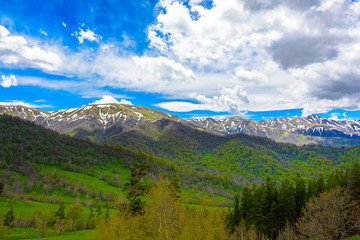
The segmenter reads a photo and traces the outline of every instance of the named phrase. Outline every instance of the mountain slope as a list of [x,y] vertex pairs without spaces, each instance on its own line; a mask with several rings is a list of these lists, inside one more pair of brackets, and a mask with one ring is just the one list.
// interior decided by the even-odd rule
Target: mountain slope
[[[204,132],[220,135],[231,135],[241,133],[257,136],[270,138],[276,141],[291,143],[298,145],[316,144],[325,145],[343,146],[360,145],[360,120],[336,120],[328,119],[313,115],[304,118],[292,117],[280,117],[272,119],[259,121],[250,120],[235,116],[226,119],[200,118],[183,120],[176,116],[165,112],[140,106],[121,104],[90,104],[81,107],[48,112],[36,109],[19,106],[0,106],[0,114],[2,113],[20,117],[34,122],[38,124],[65,134],[91,140],[97,142],[109,141],[111,139],[116,139],[119,134],[130,142],[134,133],[143,137],[142,141],[147,141],[146,139],[158,140],[167,128],[164,127],[165,119],[182,124],[172,124],[173,127],[180,127],[184,125],[190,128]],[[136,144],[133,140],[131,144]]]
[[142,126],[151,123],[160,119],[171,119],[175,121],[183,121],[176,116],[161,111],[140,106],[127,105],[123,104],[91,104],[76,108],[57,110],[59,111],[48,112],[36,109],[19,106],[0,106],[0,113],[3,113],[14,116],[18,116],[24,119],[32,121],[37,124],[59,132],[82,138],[89,138],[93,141],[98,142],[104,141],[108,138],[121,132],[124,132],[132,130]]
[[258,136],[267,137],[276,141],[292,143],[299,145],[307,144],[336,145],[340,146],[347,145],[356,145],[360,144],[360,120],[335,120],[323,118],[315,115],[311,115],[305,118],[291,117],[279,117],[268,120],[263,120],[258,122],[238,117],[232,117],[219,120],[211,118],[188,119],[187,121],[194,127],[209,129],[226,134],[230,134],[243,133]]

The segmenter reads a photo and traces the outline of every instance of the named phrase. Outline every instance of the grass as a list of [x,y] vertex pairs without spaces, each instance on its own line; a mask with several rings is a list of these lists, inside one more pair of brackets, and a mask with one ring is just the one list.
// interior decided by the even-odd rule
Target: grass
[[[122,189],[118,187],[109,184],[103,180],[101,180],[97,177],[89,176],[83,173],[78,173],[64,170],[58,167],[47,165],[49,166],[44,166],[43,171],[51,173],[55,171],[61,176],[65,177],[67,180],[73,183],[78,183],[80,181],[81,185],[85,186],[90,189],[93,189],[97,191],[101,191],[100,190],[104,193],[112,192],[115,193],[122,194]],[[110,169],[107,170],[101,170],[104,172],[109,176],[114,175],[116,174],[112,173]],[[122,168],[120,176],[125,175],[128,170]]]
[[49,211],[53,209],[57,209],[58,208],[58,204],[45,203],[37,202],[29,200],[16,200],[4,198],[0,198],[0,216],[3,216],[13,205],[14,214],[15,216],[19,215],[20,216],[32,216],[32,215],[36,209],[41,209],[43,213],[44,212]]
[[96,239],[96,230],[85,230],[66,233],[58,235],[55,235],[54,229],[50,228],[48,230],[48,235],[44,237],[41,237],[37,236],[35,228],[15,228],[11,229],[11,233],[8,235],[6,239],[10,240],[23,239],[35,240],[40,239],[63,240],[72,239],[87,239],[91,240]]

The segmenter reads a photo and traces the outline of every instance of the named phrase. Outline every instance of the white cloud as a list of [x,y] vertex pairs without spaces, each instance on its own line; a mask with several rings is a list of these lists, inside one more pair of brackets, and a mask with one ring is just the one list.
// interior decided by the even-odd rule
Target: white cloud
[[81,44],[85,41],[83,40],[87,40],[91,42],[98,42],[103,38],[100,35],[96,34],[92,31],[89,29],[88,28],[85,32],[83,29],[79,28],[80,30],[80,32],[76,32],[76,35],[78,39],[80,44]]
[[66,27],[68,26],[64,23],[66,22],[62,22],[63,27],[67,28]]
[[197,104],[186,102],[164,102],[156,105],[160,107],[171,111],[180,112],[184,112],[198,110],[206,110],[218,112],[229,112],[235,114],[243,114],[243,110],[245,105],[249,104],[249,100],[246,94],[240,86],[236,86],[232,89],[228,88],[223,88],[221,91],[222,95],[211,98],[201,95],[195,93],[191,94],[191,98],[201,103]]
[[13,101],[4,102],[0,102],[0,105],[5,106],[24,106],[30,108],[53,108],[53,106],[49,105],[39,105],[28,103],[22,101],[16,100],[11,100]]
[[46,32],[42,29],[40,29],[40,33],[46,36],[48,36],[48,33]]
[[174,61],[164,57],[159,57],[155,58],[149,57],[134,57],[133,59],[138,68],[141,70],[141,81],[160,81],[164,83],[179,84],[183,82],[190,83],[196,81],[196,77],[192,70],[187,69],[182,65]]
[[6,64],[16,64],[24,66],[29,67],[39,68],[46,71],[53,71],[57,70],[60,66],[62,62],[59,56],[55,53],[51,51],[47,51],[42,49],[36,45],[30,46],[27,41],[24,37],[20,36],[11,35],[10,33],[4,26],[0,25],[0,61]]
[[121,99],[121,101],[116,100],[116,99],[111,96],[105,95],[102,99],[94,101],[92,104],[109,104],[113,103],[117,104],[134,105],[131,102],[123,99]]
[[[183,108],[180,102],[161,104],[165,108],[182,110],[189,109],[213,108],[234,109],[258,111],[298,108],[304,108],[303,115],[325,112],[335,108],[360,109],[360,83],[360,73],[357,66],[360,60],[358,53],[360,38],[359,30],[360,22],[358,18],[360,6],[360,2],[325,0],[289,1],[285,0],[267,1],[255,0],[251,1],[241,0],[214,0],[212,9],[205,9],[198,0],[190,1],[189,7],[180,1],[164,0],[158,4],[160,12],[156,23],[148,27],[148,37],[151,42],[150,46],[169,58],[192,69],[198,80],[193,90],[197,97],[191,96],[190,99],[197,100],[199,104],[185,103]],[[221,92],[224,88],[229,89],[240,84],[249,101],[241,103],[234,95]],[[218,73],[218,81],[209,82],[211,73]],[[213,91],[217,88],[218,92]]]
[[17,86],[17,80],[15,76],[13,75],[8,76],[2,75],[1,76],[2,81],[0,83],[1,86],[5,88],[8,88],[12,86]]
[[[57,73],[86,81],[51,81],[18,79],[19,84],[32,84],[72,91],[76,88],[86,97],[108,95],[114,96],[113,93],[105,93],[98,89],[108,86],[115,88],[157,93],[170,99],[184,99],[174,102],[168,101],[158,105],[164,108],[174,111],[207,110],[236,112],[249,111],[259,111],[304,108],[303,115],[326,112],[332,109],[360,110],[360,71],[358,67],[360,60],[360,22],[358,18],[360,11],[360,2],[325,0],[276,0],[272,1],[254,0],[214,0],[211,9],[204,8],[200,0],[183,1],[179,0],[161,0],[157,5],[158,16],[156,22],[148,27],[149,49],[143,56],[133,56],[128,52],[124,54],[124,48],[134,46],[131,39],[123,35],[124,43],[101,42],[101,37],[88,29],[84,32],[83,25],[75,35],[81,44],[85,41],[100,42],[94,49],[84,47],[76,53],[68,51],[58,55],[64,60],[58,64],[54,64],[46,58],[33,59],[21,57],[27,53],[21,48],[36,49],[28,44],[23,37],[12,36],[0,29],[0,61],[35,67],[48,71],[56,69]],[[49,56],[51,52],[39,48],[37,56]],[[12,38],[12,43],[6,43],[4,49],[2,39]]]

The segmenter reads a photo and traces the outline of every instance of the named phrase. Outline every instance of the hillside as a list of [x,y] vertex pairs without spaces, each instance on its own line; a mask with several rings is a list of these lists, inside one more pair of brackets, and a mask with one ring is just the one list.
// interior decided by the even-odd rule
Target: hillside
[[[220,226],[223,239],[228,239],[228,228],[236,227],[240,224],[237,219],[243,219],[247,225],[255,224],[257,233],[275,236],[284,229],[287,220],[296,217],[293,210],[300,211],[308,199],[338,186],[349,186],[349,189],[359,189],[350,186],[358,183],[358,178],[348,177],[357,169],[355,165],[349,173],[340,169],[349,169],[354,163],[358,163],[360,148],[344,148],[313,146],[298,147],[292,144],[277,143],[270,139],[242,134],[221,136],[190,128],[183,123],[164,119],[157,122],[162,135],[157,138],[148,138],[135,147],[143,146],[154,154],[147,154],[117,145],[95,144],[88,140],[79,139],[38,126],[31,122],[5,115],[0,117],[0,187],[1,200],[0,215],[4,216],[5,226],[0,223],[0,228],[6,230],[7,216],[13,211],[14,219],[12,224],[23,229],[13,228],[10,237],[24,239],[37,236],[57,235],[72,238],[84,235],[84,239],[100,233],[103,238],[113,238],[109,235],[112,228],[118,229],[125,226],[128,232],[116,232],[117,236],[143,234],[159,234],[151,224],[159,221],[157,211],[169,209],[168,217],[177,216],[176,225],[181,227],[185,233],[191,234],[200,229],[203,234],[210,234],[207,228],[203,231],[194,223],[199,222],[208,224],[210,230]],[[134,166],[134,162],[150,164],[149,175],[142,183],[153,185],[145,199],[145,215],[130,215],[121,207],[129,204],[123,189],[131,183],[128,166]],[[242,191],[242,202],[252,199],[249,206],[242,204],[242,209],[249,209],[249,214],[244,215],[237,210],[235,197],[234,210],[229,212],[217,207],[229,206],[231,197]],[[134,131],[125,141],[139,141],[145,138]],[[66,211],[63,220],[56,214],[63,201]],[[302,205],[292,205],[291,199],[295,200],[298,190],[301,194]],[[281,220],[273,224],[262,219],[270,219],[274,216]],[[249,190],[248,181],[262,183],[253,185],[253,191]],[[271,199],[265,197],[269,188],[271,192]],[[284,214],[281,210],[285,205],[289,211]],[[297,187],[300,181],[303,185],[303,191]],[[97,230],[87,230],[82,233],[78,230],[92,229],[96,226]],[[146,231],[141,229],[142,224],[150,229]],[[174,196],[172,184],[178,190]],[[266,208],[268,203],[277,208]],[[206,205],[207,209],[195,210]],[[219,233],[210,239],[218,239]],[[118,143],[120,139],[111,139]],[[180,179],[177,183],[172,179]]]
[[336,120],[328,119],[315,115],[309,115],[311,116],[301,118],[297,117],[278,117],[273,119],[263,120],[257,122],[252,120],[246,119],[239,117],[232,117],[220,120],[212,118],[203,118],[187,119],[188,122],[195,127],[209,129],[226,134],[232,134],[243,133],[252,135],[266,137],[281,142],[293,143],[298,145],[311,144],[342,146],[355,145],[360,145],[360,120]]
[[[209,176],[227,179],[234,183],[239,183],[244,180],[257,181],[270,175],[278,181],[286,177],[294,177],[297,171],[308,177],[315,175],[322,171],[329,170],[341,166],[339,159],[348,149],[334,147],[308,146],[297,147],[291,144],[279,143],[265,138],[241,134],[226,135],[213,133],[192,127],[188,124],[175,116],[145,108],[128,105],[129,106],[117,105],[112,106],[98,105],[91,105],[75,109],[50,113],[45,117],[43,112],[21,107],[8,107],[14,114],[26,116],[36,123],[44,125],[48,123],[53,128],[62,126],[64,134],[97,142],[104,141],[115,146],[119,144],[141,152],[145,152],[151,156],[156,156],[166,161],[171,168],[176,167],[185,171],[196,171],[200,173],[205,173]],[[127,111],[132,112],[132,116],[121,114]],[[112,113],[115,107],[119,111]],[[20,135],[27,135],[25,132]],[[95,125],[90,126],[91,122]]]

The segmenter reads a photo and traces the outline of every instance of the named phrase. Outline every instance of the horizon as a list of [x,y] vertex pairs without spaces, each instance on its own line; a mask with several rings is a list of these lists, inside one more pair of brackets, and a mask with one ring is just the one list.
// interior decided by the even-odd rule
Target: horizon
[[[289,112],[294,111],[293,109],[284,110],[278,111],[278,114],[276,114],[276,111],[272,112],[266,112],[266,114],[271,114],[271,116],[265,117],[263,112],[255,112],[248,115],[206,115],[206,113],[199,113],[192,117],[183,116],[177,112],[173,112],[169,111],[159,108],[154,108],[148,107],[147,108],[159,110],[176,116],[182,119],[197,119],[212,118],[217,120],[221,120],[233,117],[240,117],[242,118],[256,121],[269,120],[279,117],[302,118],[305,116],[297,116],[299,115],[290,116]],[[22,104],[16,105],[13,104],[9,105],[2,105],[0,102],[0,106],[11,107],[18,107],[35,108],[47,112],[54,112],[64,110],[80,108],[85,106],[92,105],[108,105],[115,104],[129,106],[135,106],[146,107],[146,106],[132,104],[131,102],[124,101],[127,103],[117,101],[116,99],[112,99],[117,102],[102,102],[103,98],[87,104],[84,104],[80,106],[72,106],[74,107],[47,110],[29,105],[20,105]],[[348,116],[344,112],[341,119],[340,115],[335,115],[331,114],[328,116],[325,114],[312,114],[305,117],[313,115],[333,120],[357,120],[360,118],[350,118],[355,115]],[[301,108],[296,110],[301,113]],[[285,117],[283,112],[288,112]]]
[[169,112],[182,118],[238,116],[258,121],[278,117],[299,117],[313,114],[330,119],[360,119],[360,72],[357,65],[360,60],[360,38],[359,1],[336,1],[324,0],[283,2],[279,1],[269,2],[241,0],[173,0],[105,1],[100,4],[94,0],[83,2],[64,1],[60,3],[18,0],[14,9],[15,0],[3,2],[0,12],[0,105],[11,105],[18,104],[48,111],[77,107],[97,101],[104,96],[109,96],[119,102],[125,102]]

